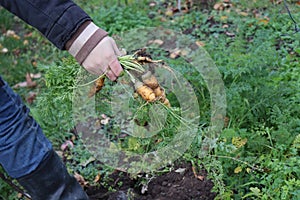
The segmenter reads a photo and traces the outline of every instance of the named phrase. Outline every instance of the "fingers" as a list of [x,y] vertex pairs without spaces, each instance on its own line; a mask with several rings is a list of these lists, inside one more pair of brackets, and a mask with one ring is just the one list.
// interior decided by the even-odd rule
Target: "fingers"
[[109,63],[109,67],[110,69],[108,73],[105,75],[109,76],[107,77],[113,81],[117,79],[117,78],[121,73],[123,70],[119,62],[117,57],[116,57],[112,60],[113,61]]
[[110,39],[110,42],[112,46],[112,48],[115,54],[116,55],[112,57],[114,58],[109,62],[109,67],[111,70],[112,71],[107,74],[107,75],[110,79],[114,81],[115,80],[116,80],[119,75],[120,75],[123,70],[123,69],[120,64],[118,60],[118,57],[116,57],[121,55],[121,53],[118,48],[115,42],[112,38],[108,38]]
[[120,75],[123,70],[118,60],[118,56],[122,55],[121,54],[115,42],[112,38],[109,37],[105,37],[90,53],[87,57],[82,64],[84,68],[88,71],[93,74],[100,75],[104,73],[110,80],[115,81],[119,75]]

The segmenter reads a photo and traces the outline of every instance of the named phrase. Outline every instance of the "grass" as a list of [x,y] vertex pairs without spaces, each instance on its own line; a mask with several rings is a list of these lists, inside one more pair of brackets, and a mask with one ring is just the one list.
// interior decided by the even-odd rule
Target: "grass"
[[[282,4],[276,4],[269,1],[232,1],[234,5],[230,10],[218,11],[213,9],[203,10],[197,9],[185,14],[165,15],[166,9],[160,1],[155,1],[161,6],[151,7],[144,1],[129,1],[127,6],[121,1],[122,6],[117,6],[118,1],[96,1],[77,1],[95,20],[98,25],[109,31],[112,35],[139,27],[163,26],[192,36],[205,44],[205,48],[217,65],[226,87],[227,103],[227,115],[225,127],[209,155],[204,158],[200,156],[202,136],[206,130],[201,127],[192,145],[182,158],[192,162],[198,167],[202,166],[209,172],[209,176],[214,182],[219,199],[300,199],[299,167],[300,95],[299,33],[294,34],[294,25]],[[12,20],[12,15],[2,10],[0,14],[1,33],[5,33],[8,29],[16,29],[20,39],[0,35],[0,44],[9,50],[7,54],[0,53],[0,74],[12,85],[24,80],[27,72],[35,73],[43,72],[44,78],[39,81],[39,87],[35,89],[39,97],[34,104],[30,106],[33,114],[42,126],[45,133],[57,148],[67,139],[73,135],[70,131],[74,126],[71,116],[71,91],[76,82],[75,77],[82,72],[74,60],[67,58],[67,53],[62,54],[35,31],[17,19]],[[152,54],[157,59],[164,59],[174,69],[180,72],[193,86],[197,95],[201,116],[201,125],[210,124],[210,103],[209,94],[201,75],[194,70],[182,59],[170,59],[166,53],[157,51]],[[67,164],[71,172],[79,172],[91,183],[100,168],[106,173],[110,170],[94,163],[85,167],[77,166],[78,163],[84,163],[92,156],[85,151],[78,140]],[[166,145],[174,136],[170,132],[162,134],[158,140],[144,140],[130,137],[122,143],[122,148],[141,153]],[[15,199],[16,195],[7,185],[0,182],[2,199]],[[291,1],[287,1],[295,19],[299,19],[300,6]],[[111,138],[120,130],[113,121],[105,128],[110,129]],[[25,99],[31,89],[21,88],[16,91]],[[103,91],[109,93],[114,84],[108,82]],[[111,114],[108,107],[101,106],[97,109],[107,110],[107,116]],[[176,102],[176,96],[170,93],[170,101]],[[140,120],[148,120],[146,115],[139,115]],[[144,114],[149,112],[145,106]],[[23,42],[28,39],[29,45]]]

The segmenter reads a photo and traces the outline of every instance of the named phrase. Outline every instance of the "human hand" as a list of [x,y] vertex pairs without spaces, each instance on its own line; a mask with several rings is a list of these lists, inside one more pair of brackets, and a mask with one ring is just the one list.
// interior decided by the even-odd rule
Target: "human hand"
[[120,75],[123,70],[118,60],[118,56],[121,54],[115,42],[111,37],[107,36],[106,32],[100,29],[94,24],[90,23],[81,33],[74,41],[68,50],[70,54],[74,56],[79,63],[89,72],[92,74],[99,75],[105,74],[108,78],[114,81]]
[[116,80],[117,78],[123,70],[118,60],[118,56],[122,54],[120,52],[116,45],[115,41],[110,37],[106,36],[90,53],[86,58],[82,64],[83,67],[89,72],[93,74],[100,75],[104,74],[105,73],[108,78],[112,80]]

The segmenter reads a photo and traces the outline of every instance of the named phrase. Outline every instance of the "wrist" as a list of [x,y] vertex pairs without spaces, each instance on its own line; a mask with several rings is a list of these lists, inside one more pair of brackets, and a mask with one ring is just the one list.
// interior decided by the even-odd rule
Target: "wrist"
[[71,39],[67,42],[66,47],[66,48],[71,55],[77,60],[79,64],[82,64],[86,58],[102,39],[106,37],[108,34],[107,32],[101,29],[92,22],[91,21],[87,21],[81,26],[80,27]]

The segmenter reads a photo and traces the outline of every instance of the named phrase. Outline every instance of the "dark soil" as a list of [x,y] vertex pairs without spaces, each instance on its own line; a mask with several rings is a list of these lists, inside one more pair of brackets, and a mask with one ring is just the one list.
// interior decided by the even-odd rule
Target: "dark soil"
[[[197,178],[192,169],[191,164],[187,163],[176,164],[172,171],[159,176],[151,180],[145,193],[141,195],[141,186],[138,186],[139,181],[131,179],[129,176],[123,173],[116,172],[111,175],[111,182],[111,186],[117,190],[115,192],[111,192],[103,187],[97,188],[91,187],[87,188],[87,192],[91,200],[105,199],[110,200],[125,200],[129,199],[142,200],[210,200],[215,198],[216,194],[211,191],[213,184],[211,181],[206,178],[206,172],[204,171],[197,172]],[[184,172],[174,172],[178,169],[184,169]],[[119,187],[116,187],[120,181],[123,184]]]

